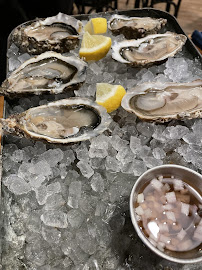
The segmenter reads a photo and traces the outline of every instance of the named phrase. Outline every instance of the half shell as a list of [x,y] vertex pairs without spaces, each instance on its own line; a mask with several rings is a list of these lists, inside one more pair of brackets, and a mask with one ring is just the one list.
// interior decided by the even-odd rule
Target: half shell
[[121,104],[124,109],[130,112],[134,113],[140,118],[144,120],[151,121],[164,122],[168,121],[172,119],[197,118],[202,117],[202,80],[197,80],[192,82],[186,83],[146,83],[135,87],[124,96]]
[[12,115],[6,119],[0,119],[4,129],[5,130],[10,133],[22,136],[30,137],[34,139],[38,139],[45,140],[51,143],[59,143],[63,144],[87,140],[98,135],[106,130],[111,121],[111,117],[109,116],[104,108],[88,98],[74,98],[64,99],[44,105],[32,108],[20,114]]
[[177,52],[181,50],[187,39],[185,35],[170,32],[166,32],[165,34],[161,34],[149,35],[144,38],[136,40],[128,40],[116,43],[112,45],[112,57],[117,61],[135,66],[140,66],[151,65],[155,63],[161,62],[169,57],[173,57]]
[[128,39],[133,39],[140,38],[144,37],[149,34],[154,34],[158,32],[167,22],[167,20],[162,18],[141,17],[130,17],[114,14],[108,22],[108,28],[115,34],[122,34]]
[[0,93],[9,97],[22,96],[22,95],[33,94],[52,93],[57,94],[62,92],[73,88],[75,89],[79,87],[85,80],[86,76],[86,70],[87,64],[82,60],[74,56],[68,57],[56,52],[46,52],[41,54],[26,61],[17,68],[2,84],[0,88]]
[[21,50],[33,54],[39,54],[50,50],[62,53],[70,50],[75,48],[79,43],[79,35],[83,32],[83,27],[82,22],[71,16],[59,12],[56,16],[54,16],[42,19],[37,19],[18,26],[13,30],[12,35],[12,41],[18,44]]

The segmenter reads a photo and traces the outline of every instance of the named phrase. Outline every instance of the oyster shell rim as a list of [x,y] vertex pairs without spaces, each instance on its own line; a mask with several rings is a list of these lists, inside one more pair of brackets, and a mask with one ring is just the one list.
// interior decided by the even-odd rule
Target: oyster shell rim
[[154,116],[144,115],[136,111],[130,107],[130,99],[136,95],[142,94],[151,86],[157,90],[161,90],[165,88],[165,86],[167,87],[174,86],[178,85],[181,86],[185,85],[190,86],[194,84],[194,86],[201,86],[202,88],[202,80],[198,79],[191,82],[183,83],[165,82],[167,83],[152,82],[148,83],[148,82],[138,85],[127,92],[125,96],[123,98],[121,103],[121,107],[125,110],[131,113],[133,113],[140,119],[144,121],[164,123],[170,121],[174,119],[182,120],[183,119],[191,119],[198,118],[202,117],[202,109],[196,109],[195,111],[187,112],[180,112],[176,114],[171,114],[164,116]]
[[[78,19],[74,16],[59,12],[59,13],[53,16],[51,16],[43,18],[36,18],[25,22],[20,24],[14,28],[13,29],[10,33],[8,39],[11,43],[11,40],[17,45],[22,52],[27,52],[30,54],[38,55],[44,52],[52,50],[60,53],[64,53],[73,49],[78,45],[80,36],[83,34],[84,30],[84,26],[81,20]],[[57,19],[61,20],[61,17],[67,17],[72,20],[77,24],[78,24],[78,29],[77,30],[74,26],[75,29],[78,33],[78,35],[71,35],[67,38],[58,39],[54,40],[42,39],[44,40],[38,41],[36,38],[27,36],[25,32],[24,34],[24,28],[29,27],[33,24],[38,24],[38,23],[50,20],[57,20]],[[31,44],[32,46],[34,47],[30,48]],[[35,47],[36,45],[37,43],[37,48]],[[63,48],[64,44],[66,46]],[[56,46],[55,50],[54,46]]]
[[[14,114],[5,119],[0,119],[0,121],[3,125],[3,128],[9,133],[15,134],[19,135],[22,134],[26,137],[38,140],[43,140],[50,143],[65,144],[78,142],[88,140],[99,135],[105,131],[111,123],[112,119],[110,115],[107,112],[105,108],[98,104],[93,100],[88,98],[70,97],[71,98],[63,99],[59,100],[47,103],[47,104],[31,108],[23,112],[18,114]],[[26,117],[31,114],[31,112],[40,108],[53,107],[57,106],[58,104],[63,106],[68,105],[86,105],[92,108],[97,112],[101,119],[100,124],[93,129],[81,135],[75,137],[73,136],[68,138],[62,139],[53,138],[46,135],[40,134],[36,134],[35,132],[29,131],[24,123],[27,122]]]
[[[78,86],[84,82],[86,78],[86,70],[88,66],[86,62],[79,58],[75,56],[66,56],[61,54],[54,51],[46,51],[46,52],[36,55],[25,61],[17,68],[10,74],[10,76],[5,79],[0,86],[0,93],[5,96],[12,98],[12,97],[16,97],[34,94],[40,95],[49,93],[50,94],[59,94],[64,92],[74,87],[77,88],[76,85],[78,85]],[[19,72],[25,67],[28,65],[44,59],[50,57],[54,57],[71,64],[72,65],[77,68],[77,72],[75,76],[68,82],[65,84],[61,84],[61,86],[57,88],[52,87],[44,89],[31,89],[34,91],[27,91],[23,90],[20,92],[13,91],[12,84],[9,80],[12,80],[12,76],[16,76],[14,75]]]
[[[183,45],[185,45],[187,39],[186,35],[182,34],[178,34],[174,32],[173,32],[168,31],[163,34],[157,34],[147,35],[146,37],[139,39],[124,40],[120,42],[116,42],[112,45],[111,50],[112,48],[112,58],[117,61],[123,63],[128,64],[132,66],[136,66],[138,67],[151,65],[165,60],[169,57],[173,57],[178,51],[182,50]],[[126,44],[125,48],[133,45],[134,42],[136,44],[136,48],[138,46],[146,40],[152,38],[153,38],[156,36],[163,36],[167,35],[172,35],[181,37],[181,42],[180,46],[171,53],[171,54],[164,56],[157,60],[152,61],[148,61],[147,59],[144,60],[131,62],[123,58],[120,54],[120,50],[123,46],[120,45]]]
[[[155,34],[164,27],[167,23],[167,19],[165,18],[160,17],[158,18],[146,16],[131,16],[131,17],[124,15],[117,14],[113,14],[108,21],[108,28],[112,33],[116,35],[118,34],[122,34],[128,39],[137,39],[142,38],[150,34]],[[135,18],[144,19],[149,18],[155,20],[157,20],[160,24],[160,26],[157,26],[157,25],[153,28],[149,30],[144,29],[144,28],[138,28],[131,26],[125,26],[115,29],[114,30],[111,26],[111,22],[115,19],[116,19],[118,18],[128,21],[132,19],[137,19]],[[134,33],[129,33],[129,29]],[[142,29],[146,30],[144,31],[142,31]]]

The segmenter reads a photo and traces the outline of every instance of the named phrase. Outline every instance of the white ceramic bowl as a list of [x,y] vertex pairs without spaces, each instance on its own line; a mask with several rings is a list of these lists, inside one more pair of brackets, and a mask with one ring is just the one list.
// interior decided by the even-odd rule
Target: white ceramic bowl
[[175,252],[172,256],[167,254],[161,251],[153,245],[151,243],[145,236],[142,232],[137,222],[133,204],[139,192],[147,182],[149,182],[154,178],[161,175],[165,176],[172,175],[178,177],[190,185],[199,192],[200,196],[202,193],[202,175],[188,168],[182,166],[176,165],[172,165],[164,165],[152,168],[147,171],[139,177],[132,189],[130,197],[130,213],[132,222],[136,231],[138,235],[145,244],[154,252],[158,255],[168,260],[178,263],[196,263],[202,261],[202,253],[189,251],[191,252],[179,253]]

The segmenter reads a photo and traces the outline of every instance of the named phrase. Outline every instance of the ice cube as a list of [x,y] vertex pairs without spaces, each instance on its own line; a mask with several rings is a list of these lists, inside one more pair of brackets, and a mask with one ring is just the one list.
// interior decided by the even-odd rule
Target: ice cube
[[24,179],[19,177],[19,176],[14,174],[10,174],[8,177],[3,180],[3,184],[13,193],[16,195],[20,195],[25,194],[31,191],[31,187],[29,183],[27,183]]
[[75,159],[75,155],[73,151],[70,149],[69,150],[63,151],[64,156],[63,159],[66,165],[67,166],[68,166],[72,163],[73,163]]
[[131,150],[134,154],[135,156],[141,148],[141,140],[139,138],[132,136],[130,138],[130,148]]
[[81,173],[84,177],[89,178],[94,174],[94,171],[90,165],[86,160],[82,160],[82,161],[80,160],[77,164],[77,166],[80,170]]
[[121,166],[119,161],[115,158],[110,156],[108,156],[106,157],[106,161],[105,165],[107,170],[114,172],[119,172],[121,170]]
[[80,197],[81,199],[81,191],[82,185],[80,181],[74,181],[70,184],[69,188],[68,205],[73,208],[78,208],[79,202]]
[[103,192],[104,190],[104,181],[102,177],[99,173],[96,173],[92,176],[91,181],[91,188],[96,192]]
[[29,166],[29,172],[36,175],[42,175],[46,177],[47,176],[51,175],[52,171],[48,163],[44,160],[43,160],[41,161],[40,161],[34,164],[31,164],[30,168]]
[[11,159],[15,162],[22,162],[24,158],[24,151],[20,149],[19,149],[15,151],[11,157]]
[[25,54],[21,54],[18,58],[18,60],[22,63],[31,58],[31,56],[27,53],[23,53]]
[[165,158],[166,154],[166,153],[162,148],[158,147],[154,149],[153,150],[152,155],[153,153],[154,158],[158,159],[162,159]]
[[146,167],[143,161],[139,160],[134,160],[133,163],[133,172],[135,176],[139,176],[146,171],[147,168]]
[[84,144],[80,144],[75,150],[77,157],[79,160],[87,160],[89,158],[87,146]]
[[55,210],[61,208],[64,204],[65,206],[66,202],[63,198],[61,194],[59,194],[55,193],[57,194],[53,194],[49,196],[48,196],[44,206],[45,211],[46,210]]
[[13,71],[17,68],[18,68],[21,63],[20,62],[20,61],[15,58],[9,58],[8,62],[9,70],[9,71]]
[[154,124],[152,123],[143,122],[139,122],[136,127],[139,132],[143,135],[150,138],[153,134],[154,130]]
[[108,155],[108,151],[105,149],[100,149],[92,147],[90,147],[89,152],[89,156],[91,159],[94,158],[104,158]]
[[76,240],[80,248],[85,252],[90,255],[94,254],[96,252],[97,244],[95,239],[89,235],[87,230],[83,228],[82,230],[77,231],[76,236]]
[[163,133],[164,136],[170,139],[176,139],[174,140],[180,139],[189,132],[189,129],[185,126],[178,125],[176,126],[170,126],[165,129]]
[[46,177],[42,175],[35,175],[37,176],[33,176],[29,178],[29,181],[31,182],[29,182],[31,186],[34,190],[39,188],[44,182],[46,179]]
[[52,210],[50,211],[46,211],[41,215],[41,219],[44,224],[51,227],[60,228],[66,228],[68,227],[67,218],[67,214],[59,210],[56,211]]
[[46,240],[48,243],[53,244],[58,244],[60,242],[61,236],[61,232],[57,229],[56,228],[44,227],[43,225],[42,230],[42,235],[45,241]]
[[50,166],[51,167],[53,167],[57,165],[57,163],[58,163],[62,160],[64,156],[63,151],[59,148],[55,148],[57,149],[50,149],[45,152],[41,155],[41,158],[47,162]]
[[70,224],[73,228],[79,228],[82,224],[84,220],[84,215],[80,210],[76,209],[74,209],[70,210],[67,214],[67,217]]
[[93,62],[89,64],[89,67],[95,75],[97,75],[101,74],[102,70],[98,64],[94,62]]
[[8,49],[7,54],[7,56],[8,58],[18,55],[19,49],[13,42]]

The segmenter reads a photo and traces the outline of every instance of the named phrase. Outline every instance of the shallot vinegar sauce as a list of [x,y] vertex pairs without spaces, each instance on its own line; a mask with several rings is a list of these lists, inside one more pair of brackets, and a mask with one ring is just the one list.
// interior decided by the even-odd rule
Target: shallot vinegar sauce
[[170,177],[165,177],[161,176],[154,179],[144,186],[138,195],[134,203],[135,212],[139,227],[151,243],[160,250],[169,254],[171,252],[189,252],[194,250],[198,252],[202,252],[202,219],[199,212],[202,211],[202,199],[200,194],[191,186],[185,182],[172,176]]

